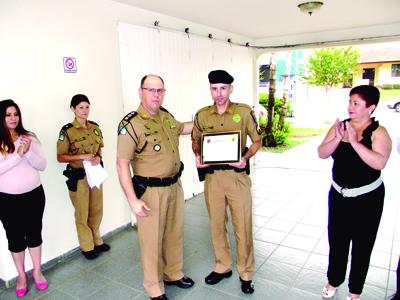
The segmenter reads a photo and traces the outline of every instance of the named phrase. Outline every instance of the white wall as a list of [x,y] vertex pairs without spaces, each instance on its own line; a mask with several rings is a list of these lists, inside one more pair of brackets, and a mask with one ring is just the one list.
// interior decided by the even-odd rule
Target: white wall
[[[184,28],[189,26],[193,32],[200,31],[210,32],[210,28],[135,8],[109,0],[0,0],[0,99],[12,98],[20,105],[25,127],[38,135],[41,141],[48,160],[48,168],[41,175],[47,198],[44,220],[43,239],[43,262],[50,260],[78,246],[72,208],[62,172],[65,166],[56,162],[56,143],[60,127],[74,118],[68,106],[71,97],[77,93],[85,93],[92,102],[90,119],[98,122],[102,129],[105,141],[103,160],[110,177],[104,185],[104,216],[101,228],[102,235],[125,224],[130,221],[126,200],[119,186],[115,168],[117,126],[125,111],[122,100],[117,27],[119,21],[142,25],[151,24],[156,20],[167,27]],[[0,233],[0,278],[7,281],[17,275],[7,248],[7,242],[2,227]],[[76,56],[78,70],[77,74],[64,74],[62,60],[64,56]],[[214,34],[229,36],[236,40],[244,38],[212,29]],[[27,268],[31,268],[30,259],[27,259]]]

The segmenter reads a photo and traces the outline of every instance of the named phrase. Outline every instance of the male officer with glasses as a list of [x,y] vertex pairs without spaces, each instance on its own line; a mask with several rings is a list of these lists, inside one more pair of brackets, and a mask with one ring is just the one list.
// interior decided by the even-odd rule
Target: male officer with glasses
[[[252,212],[251,181],[249,177],[249,160],[259,149],[261,145],[261,137],[257,129],[257,124],[252,109],[246,104],[231,102],[230,97],[233,90],[232,83],[234,79],[229,73],[223,70],[213,70],[208,75],[211,95],[214,101],[213,105],[202,108],[196,113],[192,135],[192,145],[193,151],[196,156],[196,164],[201,182],[205,179],[204,192],[211,225],[211,234],[215,257],[215,268],[205,279],[206,284],[213,285],[232,275],[232,262],[226,225],[228,218],[227,205],[230,209],[236,241],[237,265],[242,292],[249,294],[254,292],[252,281],[254,270],[254,261],[252,227]],[[201,142],[203,133],[226,133],[240,130],[240,148],[242,153],[241,160],[236,163],[209,165],[203,164],[201,157]],[[247,150],[246,143],[248,135],[253,142]]]
[[[131,210],[137,217],[138,233],[143,271],[143,286],[151,299],[163,300],[168,299],[165,293],[164,285],[174,285],[181,288],[191,288],[194,284],[193,280],[183,275],[183,224],[184,202],[182,186],[179,178],[183,169],[178,147],[180,134],[190,134],[193,126],[193,122],[180,123],[165,109],[161,106],[163,101],[165,92],[163,79],[157,75],[145,75],[141,81],[139,92],[141,103],[137,110],[126,115],[119,124],[118,135],[117,162],[117,169],[121,185],[127,197]],[[134,175],[132,179],[130,168],[130,164]]]

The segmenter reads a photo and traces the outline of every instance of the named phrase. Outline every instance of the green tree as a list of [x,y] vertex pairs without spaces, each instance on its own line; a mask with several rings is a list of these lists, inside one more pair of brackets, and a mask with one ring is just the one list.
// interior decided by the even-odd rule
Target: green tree
[[268,99],[263,97],[267,95],[260,95],[259,102],[265,107],[267,111],[266,121],[263,121],[261,126],[263,134],[262,135],[262,146],[275,147],[283,144],[286,142],[290,129],[289,123],[286,123],[284,119],[286,114],[287,108],[286,98],[280,99],[275,97],[276,85],[276,67],[275,56],[274,52],[271,56],[269,67],[269,88]]
[[275,96],[276,80],[275,81],[276,69],[275,56],[274,52],[271,56],[270,62],[269,77],[269,93],[267,111],[267,122],[265,130],[265,140],[264,144],[268,146],[274,147],[277,145],[273,135],[274,121]]
[[346,48],[324,48],[313,51],[315,52],[308,58],[308,64],[304,66],[303,74],[301,74],[302,79],[309,85],[312,85],[324,87],[326,91],[339,84],[349,82],[352,78],[353,74],[356,70],[358,66],[358,60],[359,54],[357,50],[353,50],[350,46]]

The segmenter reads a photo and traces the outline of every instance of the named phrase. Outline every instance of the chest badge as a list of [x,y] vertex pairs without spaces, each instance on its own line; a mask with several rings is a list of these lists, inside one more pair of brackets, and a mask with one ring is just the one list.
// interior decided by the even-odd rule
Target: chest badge
[[171,118],[167,117],[166,119],[165,117],[164,123],[172,129],[177,127],[176,126],[172,120]]
[[146,113],[142,113],[144,114],[141,114],[141,117],[145,120],[149,119],[149,115],[146,114]]
[[239,123],[241,120],[241,116],[238,114],[234,114],[232,118],[233,121],[237,123]]
[[161,145],[157,144],[156,143],[153,147],[153,149],[154,151],[159,152],[161,149]]

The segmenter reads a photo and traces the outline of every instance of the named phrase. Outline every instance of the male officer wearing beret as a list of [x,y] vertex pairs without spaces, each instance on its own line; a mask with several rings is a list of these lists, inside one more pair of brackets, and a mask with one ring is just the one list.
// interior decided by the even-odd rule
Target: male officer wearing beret
[[[151,299],[163,300],[168,299],[165,294],[164,283],[182,288],[191,288],[194,284],[193,280],[183,275],[183,217],[184,203],[183,192],[179,178],[183,169],[183,165],[180,160],[178,143],[180,134],[189,134],[193,126],[193,122],[179,123],[162,105],[165,92],[163,79],[156,75],[145,75],[142,80],[139,90],[141,102],[137,110],[128,114],[120,123],[118,131],[117,169],[121,185],[127,197],[132,212],[136,214],[143,272],[143,286]],[[129,167],[130,163],[134,174],[132,179]]]
[[[192,146],[196,159],[196,165],[200,173],[205,173],[205,180],[204,191],[211,224],[211,234],[215,257],[215,268],[205,279],[206,283],[212,285],[232,275],[232,262],[226,224],[228,218],[226,206],[230,209],[237,247],[237,268],[241,284],[241,288],[244,293],[250,294],[254,292],[254,287],[252,283],[252,279],[255,268],[254,261],[252,227],[252,212],[251,181],[248,175],[248,169],[249,159],[259,150],[261,143],[261,137],[257,129],[257,124],[252,109],[246,104],[230,102],[230,96],[233,90],[232,83],[234,79],[230,74],[223,70],[217,70],[209,72],[210,92],[215,104],[201,109],[197,112],[192,133]],[[240,162],[223,165],[207,165],[201,163],[201,143],[202,133],[227,132],[241,130],[241,149],[243,153]],[[251,137],[252,143],[246,153],[245,151],[247,136]]]

